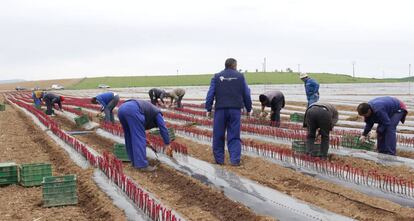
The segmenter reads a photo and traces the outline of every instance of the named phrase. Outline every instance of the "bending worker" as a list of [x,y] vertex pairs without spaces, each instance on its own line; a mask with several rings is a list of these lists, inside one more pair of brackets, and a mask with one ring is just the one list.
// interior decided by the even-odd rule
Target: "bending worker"
[[171,99],[169,108],[170,107],[173,105],[173,102],[176,103],[176,107],[178,108],[182,108],[183,107],[181,102],[183,97],[184,97],[185,93],[185,89],[180,88],[176,88],[171,91],[164,93],[165,94],[161,97],[164,98],[169,98]]
[[114,123],[115,122],[113,112],[113,110],[117,105],[119,101],[119,95],[113,92],[106,92],[96,96],[91,99],[91,103],[95,104],[99,103],[102,107],[100,111],[105,113],[105,122],[110,122]]
[[59,96],[51,93],[48,93],[43,96],[43,101],[44,101],[47,108],[46,113],[47,115],[51,115],[54,113],[53,108],[54,105],[57,104],[58,104],[60,112],[61,111],[63,111],[61,102],[65,101],[63,96]]
[[408,112],[405,104],[401,101],[396,98],[386,96],[388,97],[379,97],[371,100],[367,103],[362,103],[358,105],[357,110],[359,115],[364,117],[366,125],[362,135],[360,138],[360,142],[365,142],[366,138],[373,127],[374,123],[379,123],[376,130],[377,136],[377,148],[380,153],[392,155],[396,155],[396,145],[397,141],[396,136],[396,128],[400,121],[403,123],[405,122],[405,118]]
[[207,112],[207,116],[211,116],[212,107],[215,99],[215,107],[213,133],[213,153],[217,164],[224,164],[224,146],[225,132],[227,129],[227,144],[230,157],[231,165],[237,166],[240,165],[241,149],[240,130],[241,108],[245,107],[249,116],[252,109],[252,103],[250,95],[250,91],[243,75],[237,71],[237,60],[230,58],[225,61],[225,69],[219,73],[215,74],[211,81],[211,83],[207,94],[205,106]]
[[148,165],[146,154],[146,136],[145,131],[156,127],[158,127],[166,148],[165,150],[167,155],[172,156],[172,150],[170,147],[170,141],[168,132],[163,118],[161,112],[157,107],[146,101],[140,100],[126,100],[119,108],[118,113],[118,117],[124,132],[126,151],[132,163],[133,167],[137,168],[143,171],[152,171],[156,169]]
[[280,125],[280,112],[282,108],[284,108],[285,104],[285,100],[284,96],[282,92],[277,90],[273,90],[275,91],[269,91],[264,93],[259,96],[259,99],[261,103],[262,109],[261,107],[261,112],[260,117],[264,117],[266,113],[264,111],[265,107],[270,107],[271,109],[271,113],[270,117],[271,121],[271,124],[277,127],[281,126]]
[[156,88],[152,88],[148,93],[152,104],[154,105],[161,104],[161,103],[164,104],[163,98],[166,92],[164,90]]
[[32,97],[34,101],[34,105],[37,107],[40,107],[41,105],[42,100],[41,102],[41,100],[43,96],[44,92],[43,94],[43,91],[42,91],[37,88],[33,91]]
[[307,107],[316,102],[319,100],[319,85],[317,81],[309,77],[308,74],[304,73],[300,73],[300,79],[304,82],[307,99],[308,102]]
[[[316,152],[320,152],[319,158],[326,159],[328,154],[329,144],[329,135],[334,126],[338,121],[338,111],[333,105],[328,103],[317,102],[310,105],[307,109],[305,113],[303,126],[307,127],[308,135],[307,133],[306,149],[307,153],[313,156],[318,156]],[[321,135],[321,141],[320,150],[317,149],[315,143],[316,133],[319,128],[319,135]]]

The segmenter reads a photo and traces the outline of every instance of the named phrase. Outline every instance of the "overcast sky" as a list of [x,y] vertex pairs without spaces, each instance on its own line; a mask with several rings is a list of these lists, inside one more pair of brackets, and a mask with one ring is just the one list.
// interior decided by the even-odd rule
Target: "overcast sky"
[[352,62],[355,62],[356,76],[379,77],[399,77],[408,76],[408,63],[414,63],[414,1],[391,0],[387,1],[375,0],[267,0],[208,0],[204,1],[190,0],[143,1],[129,0],[106,1],[102,0],[0,0],[0,80],[21,78],[27,80],[57,78],[67,78],[118,75],[144,75],[177,74],[212,73],[222,70],[227,57],[237,58],[240,69],[252,71],[262,68],[263,58],[267,58],[267,70],[284,69],[289,67],[296,71],[299,63],[302,72],[327,72],[352,74]]

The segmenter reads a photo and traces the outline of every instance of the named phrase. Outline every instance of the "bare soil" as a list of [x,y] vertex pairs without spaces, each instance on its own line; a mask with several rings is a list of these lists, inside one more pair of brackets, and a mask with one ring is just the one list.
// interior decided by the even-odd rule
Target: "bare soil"
[[[139,171],[132,167],[130,163],[124,163],[124,172],[145,188],[152,193],[166,205],[183,215],[189,220],[275,220],[272,218],[259,216],[243,205],[229,199],[221,192],[211,187],[206,186],[197,180],[182,174],[165,165],[160,165],[155,172],[149,173]],[[79,135],[75,137],[90,146],[100,153],[104,151],[111,151],[113,147],[114,142],[95,134],[90,134],[86,135]],[[65,128],[69,130],[75,129],[75,124],[61,116],[56,116],[55,119]],[[152,160],[149,164],[156,164]]]
[[0,140],[1,144],[0,153],[0,162],[12,161],[18,163],[52,162],[53,175],[76,174],[78,179],[78,193],[79,203],[75,206],[71,206],[47,208],[42,207],[42,200],[41,187],[26,188],[16,185],[6,186],[0,187],[0,220],[109,220],[127,220],[123,211],[113,205],[112,200],[101,191],[91,178],[93,169],[83,170],[74,164],[64,150],[63,150],[56,144],[39,128],[34,124],[30,118],[23,113],[8,104],[5,112],[0,112]]
[[[236,167],[226,165],[225,168],[240,175],[256,181],[271,188],[281,191],[299,199],[334,212],[360,220],[410,220],[414,219],[414,209],[405,208],[392,202],[379,198],[371,197],[353,190],[302,174],[266,161],[260,158],[246,156],[242,156],[242,166]],[[189,148],[189,154],[199,159],[214,163],[211,147],[207,145],[202,145],[194,142],[188,139],[177,138],[176,142],[185,143]]]
[[397,154],[398,156],[407,158],[414,159],[414,152],[410,151],[403,151],[397,150]]

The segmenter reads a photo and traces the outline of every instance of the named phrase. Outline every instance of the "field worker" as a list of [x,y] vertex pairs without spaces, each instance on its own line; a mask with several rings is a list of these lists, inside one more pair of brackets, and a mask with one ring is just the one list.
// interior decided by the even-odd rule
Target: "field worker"
[[362,103],[358,105],[357,110],[359,115],[364,117],[366,125],[362,135],[360,138],[360,142],[365,142],[366,138],[373,127],[374,123],[378,123],[377,130],[376,129],[377,137],[377,148],[380,153],[392,155],[396,155],[396,128],[400,121],[403,123],[405,122],[405,118],[408,112],[405,104],[401,101],[396,98],[387,96],[385,97],[381,97],[375,98],[371,100],[367,103]]
[[250,91],[243,75],[237,71],[237,60],[230,58],[225,61],[225,69],[219,73],[215,74],[211,81],[211,83],[206,98],[205,108],[207,112],[206,115],[210,117],[214,99],[215,101],[215,107],[213,131],[213,153],[217,164],[224,164],[224,146],[225,132],[227,129],[227,144],[230,157],[231,165],[237,166],[240,165],[241,149],[240,130],[241,108],[246,107],[248,117],[252,109],[252,103],[250,95]]
[[176,107],[178,108],[182,108],[183,107],[181,102],[183,97],[184,97],[185,93],[185,89],[180,88],[176,88],[171,91],[167,92],[163,95],[163,98],[170,98],[170,108],[173,104],[173,102],[176,103]]
[[152,104],[154,105],[161,104],[161,103],[164,104],[163,97],[164,97],[166,92],[164,90],[156,88],[152,88],[148,93]]
[[[320,151],[320,155],[319,156],[323,159],[327,159],[328,152],[329,146],[329,135],[334,126],[338,121],[338,111],[333,105],[328,103],[317,102],[310,105],[307,109],[305,113],[303,126],[307,127],[308,135],[307,133],[306,149],[307,153],[313,156],[317,156],[316,153]],[[321,135],[321,143],[319,151],[314,145],[315,139],[317,137],[316,133],[319,128],[319,135]]]
[[280,125],[280,112],[282,108],[284,108],[285,104],[285,100],[284,95],[281,91],[275,90],[273,91],[269,91],[262,94],[260,94],[259,99],[261,103],[261,107],[262,105],[260,116],[264,118],[266,114],[264,110],[266,106],[271,108],[271,113],[270,117],[272,125],[279,127]]
[[40,107],[41,105],[41,100],[43,96],[43,90],[42,92],[39,88],[35,88],[35,89],[32,94],[32,97],[34,101],[34,105],[37,107]]
[[113,112],[113,110],[117,105],[119,101],[119,95],[113,92],[106,92],[96,96],[91,99],[91,103],[95,104],[99,103],[102,107],[100,111],[105,113],[105,122],[110,122],[114,123],[115,122]]
[[64,97],[63,96],[59,96],[52,93],[51,93],[44,94],[43,99],[43,100],[45,103],[47,108],[46,113],[48,115],[52,115],[53,113],[53,106],[56,104],[58,104],[60,112],[61,111],[63,111],[61,102],[62,103],[64,101]]
[[307,99],[308,102],[307,107],[316,102],[319,100],[319,85],[317,81],[309,77],[307,73],[300,73],[300,79],[304,82]]
[[172,156],[172,150],[170,147],[170,141],[168,131],[165,125],[165,123],[160,110],[149,102],[142,100],[136,100],[132,99],[124,102],[119,108],[118,113],[118,117],[124,131],[125,143],[127,153],[132,163],[133,167],[140,169],[140,170],[149,172],[155,170],[155,168],[148,165],[146,154],[146,136],[145,131],[156,127],[158,127],[166,148],[165,150],[167,155]]

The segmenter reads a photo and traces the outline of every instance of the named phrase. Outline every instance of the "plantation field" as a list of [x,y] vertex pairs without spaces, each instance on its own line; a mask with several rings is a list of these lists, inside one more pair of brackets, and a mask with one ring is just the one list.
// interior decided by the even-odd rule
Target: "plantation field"
[[[211,79],[213,75],[211,74],[206,74],[202,75],[185,75],[171,76],[173,75],[165,76],[136,76],[114,77],[85,78],[78,83],[72,86],[71,89],[91,89],[96,88],[100,84],[107,84],[113,88],[136,87],[151,87],[174,86],[192,86],[209,85]],[[301,83],[297,73],[273,72],[259,72],[255,73],[246,73],[245,76],[249,84],[296,84]],[[353,78],[348,75],[333,74],[325,73],[313,73],[309,75],[321,83],[368,83],[391,82],[400,82],[400,79],[384,79],[362,78]]]

